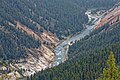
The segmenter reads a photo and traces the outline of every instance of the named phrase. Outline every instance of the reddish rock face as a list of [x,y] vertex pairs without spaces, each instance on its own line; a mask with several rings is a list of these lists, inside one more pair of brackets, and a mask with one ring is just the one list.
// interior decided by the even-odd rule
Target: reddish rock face
[[104,24],[108,24],[107,23],[111,25],[109,26],[111,26],[119,22],[120,22],[120,6],[113,8],[103,14],[105,15],[104,18],[100,21],[101,22],[97,24],[95,28],[95,30],[104,25]]

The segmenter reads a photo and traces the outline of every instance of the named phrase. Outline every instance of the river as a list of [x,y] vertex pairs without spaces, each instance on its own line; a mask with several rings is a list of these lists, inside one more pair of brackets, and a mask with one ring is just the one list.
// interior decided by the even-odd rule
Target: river
[[[52,66],[56,66],[60,64],[61,63],[62,63],[68,59],[67,52],[68,54],[69,45],[73,45],[72,44],[76,42],[74,41],[77,41],[83,38],[91,33],[94,29],[97,23],[99,23],[101,19],[103,16],[104,15],[91,14],[91,10],[88,11],[87,10],[85,14],[89,17],[87,18],[89,19],[88,23],[91,22],[91,24],[87,25],[89,24],[86,24],[86,28],[80,32],[76,34],[71,37],[69,37],[64,41],[57,46],[54,50],[55,54],[56,55],[53,63]],[[92,23],[91,21],[92,19]]]

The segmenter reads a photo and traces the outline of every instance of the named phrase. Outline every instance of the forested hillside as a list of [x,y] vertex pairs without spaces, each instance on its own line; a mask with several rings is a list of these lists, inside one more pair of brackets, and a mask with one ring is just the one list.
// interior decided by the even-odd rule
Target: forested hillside
[[[120,31],[120,22],[119,24],[112,26],[111,27],[107,24],[95,31],[90,34],[90,36],[87,36],[82,40],[71,46],[69,50],[69,55],[71,58],[74,54],[75,56],[75,53],[79,52],[83,54],[85,54],[87,51],[87,55],[88,53],[92,53],[92,51],[100,50],[100,49],[112,44],[113,43],[115,43],[120,42],[120,34],[119,36],[120,32],[119,29]],[[75,49],[77,50],[74,50]]]
[[82,30],[82,25],[88,21],[87,16],[84,14],[87,9],[94,8],[109,8],[119,1],[119,0],[99,0],[86,0],[88,1],[82,0],[47,0],[8,0],[2,0],[0,4],[1,5],[0,10],[0,24],[2,24],[7,23],[4,21],[10,21],[12,23],[16,23],[13,21],[18,21],[25,25],[34,30],[37,30],[37,27],[35,27],[35,24],[33,24],[34,21],[38,23],[42,26],[47,30],[49,30],[54,33],[56,33],[58,37],[61,37],[65,35],[69,35]]
[[96,31],[89,36],[85,38],[79,42],[70,47],[69,54],[69,60],[62,64],[57,67],[40,72],[39,73],[35,75],[30,77],[28,80],[40,80],[38,79],[47,80],[93,80],[98,79],[98,78],[102,73],[104,67],[106,67],[106,61],[111,50],[112,51],[113,51],[115,55],[116,61],[117,64],[120,65],[120,34],[120,23],[111,27],[108,26],[110,25],[105,25],[108,27],[103,27],[97,31]]
[[18,30],[13,27],[6,24],[5,26],[0,26],[0,60],[4,59],[5,60],[14,59],[18,59],[23,58],[28,55],[26,55],[27,51],[26,53],[26,48],[38,48],[40,46],[40,42],[38,41],[37,41],[30,36],[27,36],[29,35],[23,33],[19,30]]

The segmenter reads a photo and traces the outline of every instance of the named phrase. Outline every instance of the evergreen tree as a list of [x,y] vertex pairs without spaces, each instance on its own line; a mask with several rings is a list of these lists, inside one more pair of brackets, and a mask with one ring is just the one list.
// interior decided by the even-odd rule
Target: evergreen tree
[[103,69],[103,73],[102,77],[97,80],[120,80],[120,73],[118,68],[115,64],[115,60],[113,52],[110,52],[110,54],[107,61],[107,65],[108,67]]

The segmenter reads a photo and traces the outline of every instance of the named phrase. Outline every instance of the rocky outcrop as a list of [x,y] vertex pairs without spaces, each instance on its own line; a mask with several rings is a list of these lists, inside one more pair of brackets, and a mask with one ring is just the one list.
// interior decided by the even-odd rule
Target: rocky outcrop
[[95,30],[104,25],[108,23],[110,26],[111,26],[118,23],[119,21],[120,23],[120,5],[119,4],[115,6],[109,10],[104,13],[104,16],[100,22],[100,23],[97,24],[95,28]]
[[21,69],[22,74],[25,76],[29,76],[37,72],[45,69],[49,67],[50,67],[50,66],[54,59],[54,54],[50,49],[43,45],[42,46],[42,47],[38,49],[28,49],[28,57],[26,59],[22,60],[20,60],[22,61],[13,65],[16,66],[20,71]]
[[[59,40],[55,35],[50,32],[46,31],[45,29],[35,22],[33,23],[36,24],[39,30],[41,29],[43,30],[42,33],[39,33],[34,31],[21,23],[16,21],[16,25],[14,25],[11,23],[8,24],[12,26],[13,27],[17,27],[15,28],[26,34],[30,36],[36,40],[39,40],[41,44],[42,45],[38,48],[26,48],[27,54],[28,55],[24,58],[19,60],[15,60],[13,64],[9,64],[9,66],[7,65],[8,66],[3,68],[6,68],[8,71],[8,68],[13,70],[9,70],[9,72],[6,77],[8,80],[8,78],[11,79],[16,79],[17,77],[20,78],[18,77],[28,76],[32,75],[37,72],[45,69],[51,67],[52,62],[53,63],[55,56],[53,49],[58,45]],[[0,75],[2,77],[6,74],[2,74],[4,75]]]
[[59,39],[56,37],[55,36],[55,35],[50,32],[49,32],[44,29],[42,28],[44,27],[38,26],[44,30],[43,32],[39,34],[40,33],[35,32],[27,27],[27,26],[24,25],[19,22],[17,22],[16,27],[16,28],[29,35],[30,36],[31,36],[36,40],[38,40],[42,43],[41,44],[40,48],[36,49],[35,48],[29,49],[27,49],[28,54],[27,58],[26,58],[19,63],[15,64],[15,67],[16,65],[18,69],[23,70],[21,71],[24,76],[29,76],[37,72],[45,69],[46,68],[50,67],[52,62],[54,61],[54,59],[55,55],[53,51],[54,47],[56,47],[58,43]]

